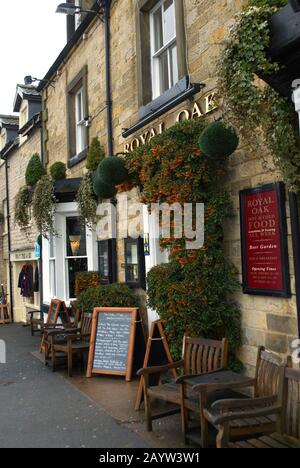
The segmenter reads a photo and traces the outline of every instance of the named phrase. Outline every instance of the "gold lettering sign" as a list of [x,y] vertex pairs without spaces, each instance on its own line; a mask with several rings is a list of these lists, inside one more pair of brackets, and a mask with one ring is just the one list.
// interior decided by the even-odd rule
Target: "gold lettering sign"
[[[192,109],[184,109],[179,112],[175,117],[175,122],[180,122],[186,120],[191,120],[200,118],[204,116],[209,113],[213,112],[218,106],[215,99],[217,93],[213,92],[204,97],[201,103],[194,102]],[[143,132],[143,133],[124,145],[124,153],[128,153],[150,142],[153,137],[164,132],[166,128],[165,122],[159,122],[157,127],[153,127]]]

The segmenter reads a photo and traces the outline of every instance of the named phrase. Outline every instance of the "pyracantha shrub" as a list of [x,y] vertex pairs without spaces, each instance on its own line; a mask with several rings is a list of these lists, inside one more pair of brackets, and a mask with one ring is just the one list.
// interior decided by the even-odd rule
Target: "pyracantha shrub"
[[[218,339],[227,335],[230,342],[230,352],[233,357],[241,342],[240,311],[232,299],[232,293],[239,288],[236,269],[224,256],[224,223],[231,215],[231,204],[229,195],[222,182],[226,179],[227,157],[210,158],[200,150],[198,144],[200,136],[207,126],[203,119],[179,123],[162,134],[155,137],[147,144],[128,154],[125,159],[130,181],[140,188],[142,202],[148,205],[150,210],[152,203],[180,204],[183,213],[185,203],[204,203],[204,245],[200,242],[192,248],[187,248],[186,242],[190,240],[184,229],[184,219],[179,220],[174,216],[167,220],[171,224],[170,237],[160,237],[160,247],[169,251],[169,264],[156,267],[148,274],[148,284],[149,306],[157,310],[158,314],[167,320],[166,329],[174,357],[180,358],[184,333]],[[176,238],[174,228],[182,223],[183,238]],[[197,226],[195,216],[192,220],[193,229],[200,231],[202,226]],[[162,229],[166,221],[161,218]]]
[[76,274],[75,283],[75,297],[79,298],[79,295],[88,289],[98,287],[100,284],[100,276],[99,272],[94,272],[88,271],[90,272],[80,272]]

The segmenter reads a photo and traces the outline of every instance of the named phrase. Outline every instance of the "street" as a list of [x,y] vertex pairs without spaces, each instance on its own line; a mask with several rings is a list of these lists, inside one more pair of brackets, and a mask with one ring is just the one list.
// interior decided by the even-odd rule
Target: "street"
[[70,384],[58,373],[54,374],[31,355],[31,352],[38,349],[39,340],[33,339],[30,335],[29,329],[23,328],[19,325],[0,326],[0,339],[6,341],[7,364],[0,364],[0,448],[133,448],[142,448],[146,445],[139,436],[127,428],[122,427],[100,407],[93,403]]

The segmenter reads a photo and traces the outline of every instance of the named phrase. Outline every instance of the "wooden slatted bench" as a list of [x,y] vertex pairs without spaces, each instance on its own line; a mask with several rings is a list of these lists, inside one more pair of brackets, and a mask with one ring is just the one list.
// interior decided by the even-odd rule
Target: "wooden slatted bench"
[[244,441],[238,441],[234,443],[230,443],[229,448],[242,448],[251,449],[256,448],[275,449],[273,448],[279,449],[296,448],[300,449],[300,441],[294,438],[286,436],[282,434],[278,433],[274,433],[269,435],[263,436],[256,439],[251,439]]
[[[212,413],[207,412],[207,416],[213,423],[218,430],[217,443],[217,448],[300,448],[300,370],[293,369],[290,367],[285,367],[284,376],[280,385],[278,399],[272,402],[272,397],[256,398],[244,401],[243,400],[227,401],[225,400],[217,402],[212,405]],[[260,435],[256,438],[249,438],[230,443],[230,437],[232,437],[231,426],[235,421],[243,419],[253,421],[257,421],[257,434],[263,434],[265,432],[265,423],[269,418],[276,419],[276,431],[269,434]],[[215,414],[215,410],[219,410],[219,414]]]
[[[150,378],[154,375],[161,375],[171,370],[181,370],[184,375],[190,375],[204,374],[208,372],[214,372],[226,368],[228,357],[228,342],[225,338],[221,341],[210,340],[202,338],[190,337],[185,337],[184,342],[184,353],[182,361],[161,366],[149,367],[141,369],[137,374],[142,377],[144,394],[146,418],[147,430],[152,432],[152,421],[167,416],[180,412],[181,401],[180,390],[180,386],[174,382],[164,383],[160,380],[158,385],[151,385]],[[152,401],[157,400],[174,404],[175,408],[169,409],[158,414],[153,414],[152,409]],[[190,398],[197,399],[197,394]],[[199,409],[199,402],[195,408]]]

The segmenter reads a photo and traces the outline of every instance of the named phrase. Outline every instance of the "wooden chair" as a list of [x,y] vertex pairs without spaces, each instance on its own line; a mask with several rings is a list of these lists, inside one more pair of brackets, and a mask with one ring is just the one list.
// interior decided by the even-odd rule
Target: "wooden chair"
[[72,377],[73,365],[73,356],[78,355],[83,359],[85,352],[88,352],[90,343],[91,330],[92,324],[92,314],[83,313],[81,319],[81,324],[79,328],[68,328],[63,330],[59,329],[48,330],[47,333],[45,351],[45,363],[51,363],[53,372],[55,372],[57,365],[57,361],[62,358],[65,359],[67,356],[68,372],[69,377]]
[[[229,437],[242,437],[260,433],[272,433],[276,428],[276,414],[269,413],[268,407],[274,407],[279,408],[278,403],[282,395],[282,391],[285,367],[287,367],[280,358],[260,347],[258,353],[255,378],[253,382],[254,390],[254,398],[242,399],[226,399],[214,402],[211,406],[206,408],[203,412],[206,420],[214,426],[219,432],[218,441],[218,445],[222,445],[222,441]],[[221,428],[220,425],[223,420],[224,414],[234,413],[234,417],[228,419],[228,423]],[[251,417],[253,408],[258,408],[258,413],[257,417]]]
[[[146,415],[146,426],[148,431],[152,431],[152,421],[167,416],[180,412],[181,401],[180,392],[180,386],[174,381],[167,383],[160,383],[157,385],[151,385],[151,377],[157,375],[161,375],[173,369],[180,370],[186,375],[195,375],[207,372],[212,372],[226,368],[228,356],[228,342],[225,338],[221,341],[216,341],[198,338],[185,337],[183,358],[181,361],[161,366],[144,368],[138,371],[138,375],[142,377],[143,381],[145,409]],[[152,400],[154,399],[174,404],[176,409],[169,410],[155,415],[152,414]]]
[[7,304],[0,304],[0,324],[6,324],[11,323],[11,318],[10,314],[9,305]]
[[[217,417],[214,422],[218,429],[217,444],[217,448],[300,448],[300,371],[292,368],[285,368],[285,374],[279,396],[272,405],[271,398],[252,399],[246,403],[233,402],[224,407],[223,402],[218,402],[213,405],[217,408],[222,408],[225,412]],[[276,418],[276,432],[271,434],[264,435],[257,438],[252,438],[244,440],[240,440],[234,443],[230,443],[230,425],[233,419],[241,417],[256,419],[261,422],[261,428],[259,432],[264,433],[263,427],[265,419],[271,417]]]
[[[42,333],[44,328],[53,325],[57,324],[58,318],[61,317],[63,323],[70,323],[70,318],[64,301],[57,299],[52,299],[49,306],[47,318],[46,323],[41,318],[41,311],[29,311],[28,313],[30,317],[31,334],[33,337],[35,333]],[[39,315],[39,319],[34,317],[35,313]]]

